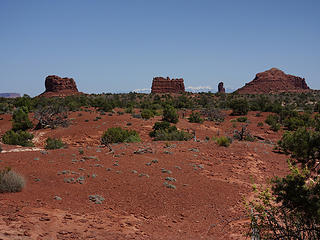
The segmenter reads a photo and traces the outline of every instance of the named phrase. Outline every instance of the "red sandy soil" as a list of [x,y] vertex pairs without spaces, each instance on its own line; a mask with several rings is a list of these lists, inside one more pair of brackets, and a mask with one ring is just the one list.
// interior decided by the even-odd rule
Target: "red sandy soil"
[[[195,130],[198,141],[191,140],[187,142],[170,142],[169,148],[165,142],[154,142],[148,135],[153,125],[160,117],[149,120],[132,118],[130,114],[108,116],[104,114],[99,121],[93,121],[99,114],[95,112],[90,113],[82,111],[70,114],[73,123],[67,128],[48,129],[32,131],[35,136],[33,149],[14,146],[2,145],[3,151],[0,155],[0,168],[10,166],[25,177],[26,185],[22,192],[0,194],[0,239],[163,239],[246,239],[248,219],[244,205],[244,199],[249,199],[252,194],[252,182],[263,184],[275,175],[282,176],[287,173],[287,157],[273,152],[274,144],[280,138],[282,132],[275,133],[269,130],[267,125],[261,128],[257,127],[257,122],[263,122],[268,114],[263,112],[261,117],[256,117],[256,111],[248,114],[250,132],[269,141],[241,142],[235,141],[227,148],[218,146],[213,140],[205,141],[205,137],[232,135],[233,123],[229,121],[237,117],[228,116],[220,125],[207,121],[202,124],[189,123],[186,119],[181,119],[177,125],[181,129]],[[142,138],[142,143],[118,144],[111,145],[115,153],[110,153],[108,148],[99,146],[102,133],[108,128],[115,126],[137,130]],[[44,155],[43,148],[47,137],[58,137],[68,144],[68,149],[50,150]],[[0,136],[11,127],[11,115],[1,115],[5,119],[0,121]],[[174,177],[177,182],[169,182],[176,186],[176,190],[164,187],[165,177]],[[89,201],[89,195],[96,194],[105,198],[101,205]],[[65,178],[76,178],[85,176],[84,184],[63,182]],[[133,154],[137,149],[151,148],[153,153]],[[169,169],[172,173],[162,173],[161,168]],[[79,154],[79,148],[84,148],[84,154]],[[155,159],[159,162],[146,165]],[[54,196],[59,196],[63,200],[56,200]],[[61,174],[65,170],[69,170],[68,174]],[[242,123],[236,123],[238,130]],[[132,125],[126,126],[129,121]]]

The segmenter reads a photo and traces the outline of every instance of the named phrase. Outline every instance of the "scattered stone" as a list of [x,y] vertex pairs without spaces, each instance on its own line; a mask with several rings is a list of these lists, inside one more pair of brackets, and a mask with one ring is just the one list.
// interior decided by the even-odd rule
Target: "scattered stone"
[[164,182],[164,184],[163,185],[168,188],[172,189],[176,189],[176,186],[172,184],[167,183],[169,182]]
[[60,201],[62,200],[62,198],[58,196],[55,196],[54,199]]
[[89,200],[95,203],[96,204],[103,204],[101,203],[105,200],[102,196],[98,195],[89,195]]
[[147,147],[149,148],[139,149],[135,151],[134,150],[134,154],[142,154],[149,153],[153,153],[152,149],[150,148],[152,147]]

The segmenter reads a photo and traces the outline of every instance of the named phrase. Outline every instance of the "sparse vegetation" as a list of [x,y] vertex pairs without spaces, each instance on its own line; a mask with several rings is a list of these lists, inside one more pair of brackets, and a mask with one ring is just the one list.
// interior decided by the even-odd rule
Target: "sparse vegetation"
[[23,188],[25,184],[25,181],[23,177],[14,171],[10,168],[6,168],[1,170],[0,171],[0,193],[11,192],[20,192]]
[[129,130],[123,129],[119,127],[112,127],[114,128],[110,128],[106,131],[104,133],[101,139],[101,143],[105,145],[107,145],[113,143],[132,142],[140,142],[141,140],[139,134],[134,130]]
[[230,104],[230,108],[233,110],[231,115],[237,116],[238,115],[247,115],[247,114],[249,110],[249,105],[246,99],[242,98],[238,99],[236,99],[232,100]]
[[33,135],[32,134],[25,131],[20,130],[16,132],[12,130],[8,130],[2,137],[2,139],[3,143],[11,145],[18,145],[26,147],[32,147],[33,145],[33,144],[31,140],[33,139]]
[[47,138],[46,142],[45,149],[49,150],[58,149],[65,148],[66,146],[67,145],[60,140],[62,139],[51,138]]
[[172,106],[168,105],[170,106],[166,106],[163,111],[163,119],[161,120],[171,123],[177,123],[178,121],[179,116],[178,115],[176,109]]
[[154,138],[155,141],[185,141],[189,140],[193,137],[192,134],[182,131],[177,129],[176,126],[171,126],[169,122],[156,122],[153,127],[153,131],[149,133],[150,136]]
[[219,146],[228,147],[229,147],[232,142],[232,140],[230,138],[223,136],[219,137],[216,139],[216,141]]
[[148,109],[143,109],[141,112],[141,117],[144,119],[149,119],[153,117],[154,117],[155,114],[152,110]]
[[17,131],[25,131],[33,127],[32,123],[29,119],[28,114],[28,109],[25,107],[21,108],[16,109],[13,114],[12,130],[16,132]]
[[188,120],[190,121],[188,122],[195,123],[203,123],[204,120],[202,119],[200,113],[198,112],[192,112]]

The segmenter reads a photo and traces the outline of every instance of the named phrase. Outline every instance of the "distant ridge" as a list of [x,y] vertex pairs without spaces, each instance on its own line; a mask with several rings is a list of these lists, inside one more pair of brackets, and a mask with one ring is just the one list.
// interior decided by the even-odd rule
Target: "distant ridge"
[[20,97],[22,96],[18,93],[0,93],[0,97],[5,98],[15,98]]

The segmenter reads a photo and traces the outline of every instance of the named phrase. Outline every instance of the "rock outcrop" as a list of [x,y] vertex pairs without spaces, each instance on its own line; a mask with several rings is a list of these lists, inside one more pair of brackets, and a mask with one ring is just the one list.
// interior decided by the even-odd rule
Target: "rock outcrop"
[[221,81],[218,85],[218,93],[225,93],[224,83],[222,82]]
[[62,78],[58,76],[54,75],[51,75],[46,77],[45,84],[45,88],[46,88],[45,92],[38,96],[51,97],[61,97],[73,95],[82,94],[78,90],[75,82],[73,78]]
[[304,78],[299,77],[287,74],[280,70],[276,68],[271,68],[271,69],[261,73],[256,74],[256,77],[252,81],[248,83],[243,87],[235,91],[241,94],[264,94],[268,93],[289,92],[301,92],[310,90]]
[[15,98],[20,97],[22,96],[18,93],[0,93],[0,97],[5,98]]
[[177,79],[170,79],[169,77],[165,78],[161,77],[154,77],[153,80],[152,84],[151,93],[181,93],[185,92],[185,89],[184,82],[183,78]]

